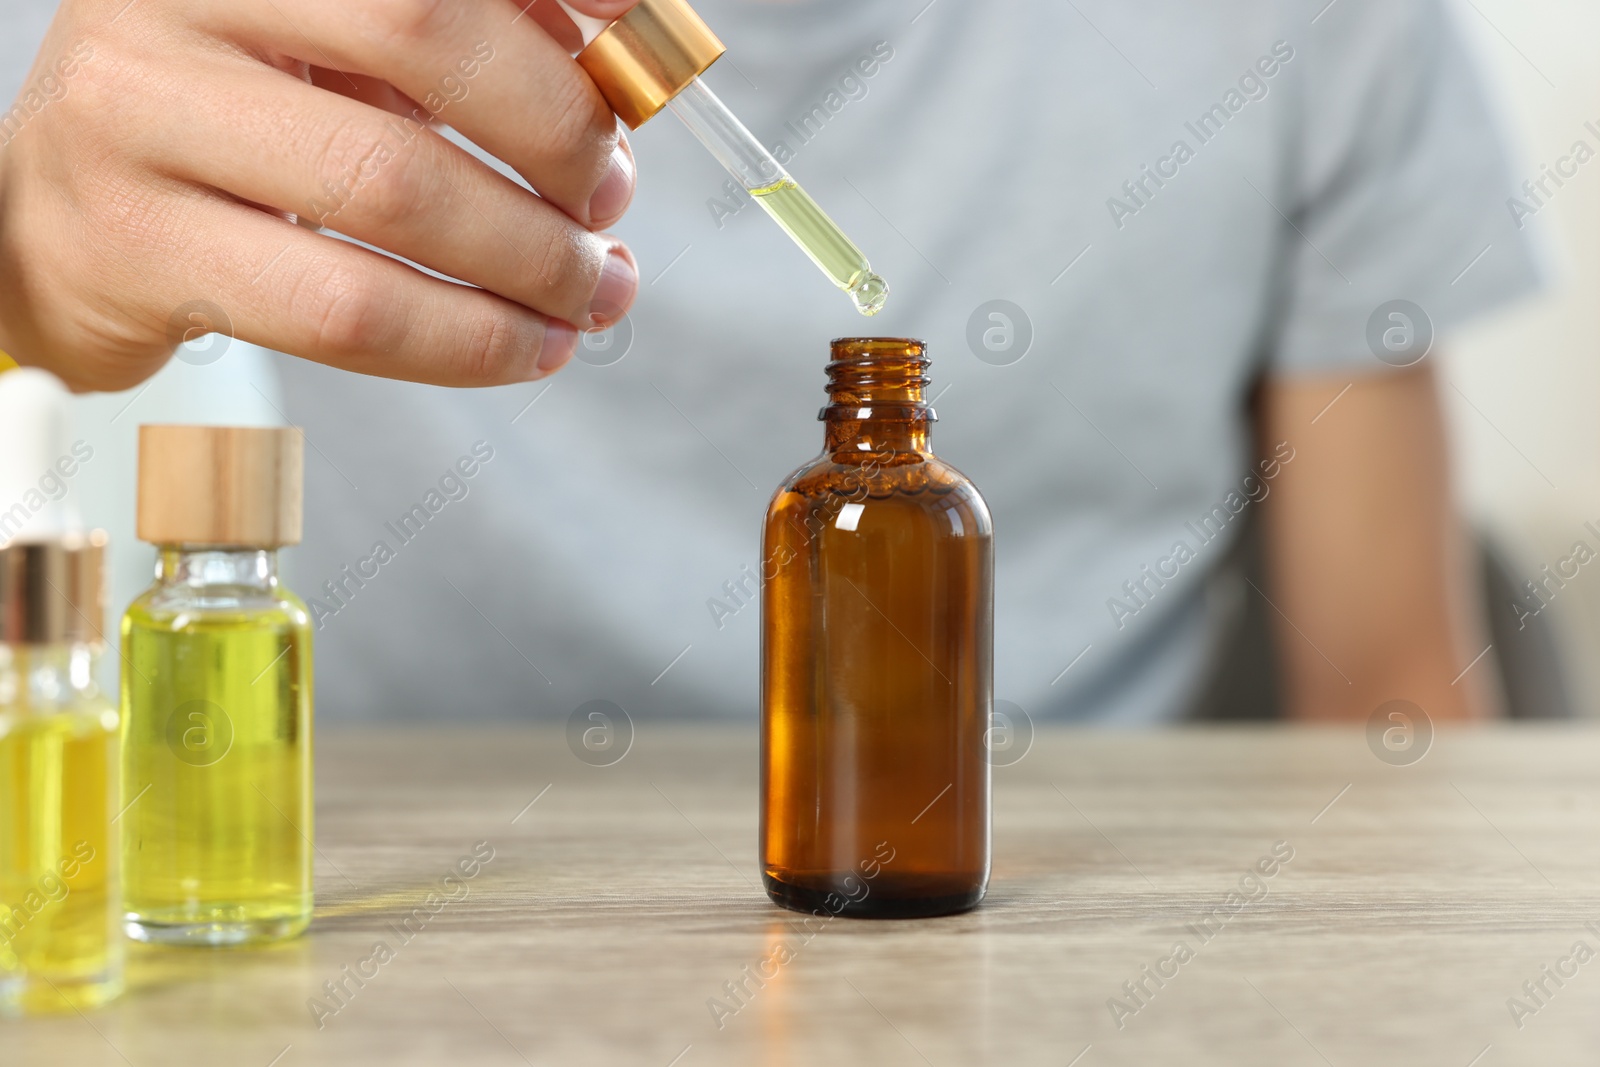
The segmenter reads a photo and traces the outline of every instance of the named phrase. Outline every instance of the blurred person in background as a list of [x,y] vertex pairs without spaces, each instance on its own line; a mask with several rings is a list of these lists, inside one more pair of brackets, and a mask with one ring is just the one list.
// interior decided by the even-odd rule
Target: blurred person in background
[[[1278,679],[1264,712],[1304,720],[1363,720],[1389,699],[1411,700],[1436,720],[1496,715],[1504,704],[1492,657],[1466,670],[1486,643],[1469,542],[1458,524],[1433,365],[1440,335],[1535,286],[1535,264],[1504,203],[1510,187],[1489,108],[1453,22],[1437,0],[1095,4],[873,0],[704,0],[697,8],[730,47],[707,80],[865,250],[893,288],[885,313],[863,321],[672,118],[624,136],[559,39],[568,24],[548,0],[358,0],[350,4],[65,0],[0,0],[10,32],[0,51],[17,92],[0,149],[0,348],[87,391],[136,387],[167,361],[180,308],[218,308],[237,342],[205,375],[238,375],[308,433],[307,539],[289,562],[317,617],[319,707],[334,720],[558,716],[599,697],[637,714],[750,715],[756,702],[758,525],[771,485],[817,449],[826,342],[834,335],[910,335],[932,342],[937,450],[981,485],[997,521],[996,694],[1042,717],[1144,725],[1202,713],[1245,602],[1272,619]],[[1226,578],[1245,533],[1259,531],[1267,568],[1259,583]],[[610,17],[629,0],[588,0],[576,6]]]

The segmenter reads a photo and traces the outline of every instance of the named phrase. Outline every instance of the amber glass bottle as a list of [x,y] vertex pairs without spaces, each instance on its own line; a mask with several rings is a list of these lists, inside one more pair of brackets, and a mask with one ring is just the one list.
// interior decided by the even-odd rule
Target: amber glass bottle
[[960,911],[974,906],[985,893],[990,863],[990,773],[984,742],[992,706],[992,522],[983,498],[966,477],[934,456],[927,441],[934,413],[924,400],[928,362],[922,342],[901,339],[843,339],[832,342],[823,454],[787,478],[773,498],[765,521],[762,564],[762,859],[764,884],[775,903],[814,914],[909,918]]

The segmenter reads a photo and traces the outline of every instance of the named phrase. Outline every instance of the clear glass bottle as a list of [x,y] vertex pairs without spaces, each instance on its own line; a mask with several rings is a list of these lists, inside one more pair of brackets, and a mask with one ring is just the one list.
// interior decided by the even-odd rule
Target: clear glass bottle
[[123,773],[126,930],[134,939],[172,944],[237,944],[290,938],[306,930],[313,913],[312,636],[306,605],[278,582],[277,546],[299,542],[300,446],[298,430],[141,427],[139,534],[160,547],[154,584],[131,604],[122,621]]
[[841,339],[832,343],[823,453],[780,485],[766,513],[762,554],[761,849],[764,884],[775,903],[806,912],[871,917],[913,917],[962,911],[978,903],[986,890],[990,859],[990,769],[984,742],[992,707],[992,525],[987,506],[969,479],[933,455],[927,440],[934,413],[924,400],[928,362],[922,342],[900,339]]
[[0,551],[0,1015],[87,1010],[116,996],[123,987],[123,941],[119,927],[117,849],[112,826],[117,804],[117,713],[95,682],[101,639],[104,533],[49,542],[10,545]]

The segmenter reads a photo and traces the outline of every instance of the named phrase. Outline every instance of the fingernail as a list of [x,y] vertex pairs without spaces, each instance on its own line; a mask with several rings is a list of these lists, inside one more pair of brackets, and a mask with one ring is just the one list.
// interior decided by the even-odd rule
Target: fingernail
[[602,326],[619,318],[633,302],[639,286],[638,271],[625,247],[617,244],[609,250],[595,293],[589,307],[590,326]]
[[622,215],[631,200],[635,187],[635,163],[624,139],[618,143],[611,156],[607,171],[589,203],[589,216],[592,223],[598,225],[608,224]]
[[552,318],[548,322],[537,363],[539,371],[543,374],[553,373],[569,362],[575,353],[578,339],[578,333],[575,327],[565,321]]

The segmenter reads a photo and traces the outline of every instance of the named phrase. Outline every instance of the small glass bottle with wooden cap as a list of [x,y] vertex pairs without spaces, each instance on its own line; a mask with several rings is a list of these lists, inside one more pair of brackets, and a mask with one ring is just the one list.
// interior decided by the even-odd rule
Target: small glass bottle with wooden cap
[[277,550],[301,540],[303,440],[299,429],[146,426],[140,428],[138,536],[159,548],[154,584],[131,604],[122,622],[123,816],[125,929],[134,940],[191,945],[241,944],[290,938],[306,930],[312,916],[312,636],[306,605],[279,583]]
[[117,791],[117,712],[95,684],[97,660],[102,648],[105,534],[86,535],[71,534],[31,543],[14,542],[0,549],[0,1015],[82,1011],[108,1001],[123,988],[123,948],[117,892],[117,848],[112,824],[120,801]]
[[841,339],[832,343],[823,453],[784,480],[768,506],[762,551],[761,798],[760,850],[766,890],[775,903],[814,914],[907,918],[957,912],[974,906],[986,892],[990,861],[990,769],[985,742],[992,705],[992,522],[984,500],[969,479],[934,455],[928,441],[934,413],[924,399],[928,362],[922,342],[903,339]]

